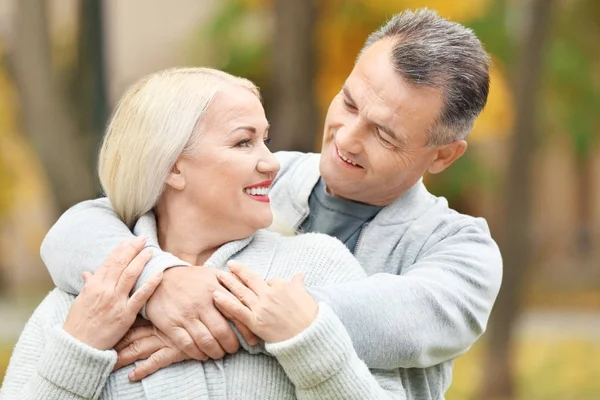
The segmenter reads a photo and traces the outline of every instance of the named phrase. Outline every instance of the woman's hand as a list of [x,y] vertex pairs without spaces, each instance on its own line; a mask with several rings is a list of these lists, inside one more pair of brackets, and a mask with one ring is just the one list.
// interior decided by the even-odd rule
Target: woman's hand
[[142,237],[119,244],[95,274],[84,272],[83,277],[85,283],[81,293],[72,304],[63,328],[70,335],[94,348],[101,350],[112,349],[125,334],[132,325],[143,306],[150,297],[162,279],[162,272],[153,277],[130,297],[130,293],[145,265],[151,258],[153,252],[149,249],[143,250],[145,241]]
[[302,275],[297,275],[290,281],[275,279],[266,282],[259,276],[241,263],[230,261],[228,267],[232,273],[220,272],[218,278],[222,285],[228,289],[233,295],[214,292],[214,300],[217,306],[224,314],[228,314],[248,327],[252,332],[265,341],[273,343],[289,339],[297,335],[307,328],[316,318],[318,311],[318,305],[305,288]]

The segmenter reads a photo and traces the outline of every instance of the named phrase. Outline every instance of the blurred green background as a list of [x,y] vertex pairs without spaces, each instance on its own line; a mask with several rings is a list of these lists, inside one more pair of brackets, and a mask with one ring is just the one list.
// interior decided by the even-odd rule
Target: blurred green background
[[19,333],[32,310],[53,285],[38,255],[41,240],[62,211],[77,202],[100,194],[95,175],[96,150],[109,114],[125,88],[143,75],[172,66],[207,65],[250,78],[260,86],[273,133],[273,149],[319,151],[321,125],[329,103],[352,68],[357,53],[369,33],[397,11],[425,6],[474,29],[493,58],[490,98],[470,137],[468,153],[440,176],[425,176],[431,192],[447,197],[453,209],[487,219],[502,248],[506,266],[503,287],[486,334],[467,354],[456,359],[454,380],[447,399],[600,399],[600,194],[600,15],[598,0],[234,0],[0,0],[0,380]]

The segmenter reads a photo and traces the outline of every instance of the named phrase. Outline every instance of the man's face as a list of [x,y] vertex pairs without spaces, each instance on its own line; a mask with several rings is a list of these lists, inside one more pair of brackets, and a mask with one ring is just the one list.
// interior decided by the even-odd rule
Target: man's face
[[332,101],[326,116],[320,166],[320,171],[329,192],[337,196],[360,202],[377,205],[388,205],[402,195],[421,178],[439,156],[437,147],[427,145],[427,131],[433,124],[441,109],[443,100],[440,90],[434,88],[409,86],[392,67],[390,57],[393,41],[385,39],[375,43],[363,53],[344,85],[342,90]]

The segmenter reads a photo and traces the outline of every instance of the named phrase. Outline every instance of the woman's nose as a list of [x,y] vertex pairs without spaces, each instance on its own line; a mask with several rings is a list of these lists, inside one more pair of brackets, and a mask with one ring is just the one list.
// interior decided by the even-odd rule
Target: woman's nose
[[257,170],[262,173],[266,173],[271,174],[273,178],[280,169],[280,164],[278,160],[273,153],[266,149],[264,154],[259,161],[257,165]]

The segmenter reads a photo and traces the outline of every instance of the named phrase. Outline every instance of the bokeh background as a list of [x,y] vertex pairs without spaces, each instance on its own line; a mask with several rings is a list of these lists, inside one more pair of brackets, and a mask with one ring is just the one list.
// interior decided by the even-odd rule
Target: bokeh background
[[0,380],[17,337],[33,308],[53,286],[39,255],[39,245],[48,229],[65,209],[79,201],[100,195],[95,173],[96,151],[108,116],[126,87],[144,75],[171,66],[194,65],[210,66],[252,79],[261,87],[274,138],[273,149],[319,151],[322,122],[330,101],[340,89],[367,34],[399,10],[426,6],[474,29],[493,58],[491,91],[488,104],[471,134],[468,153],[443,174],[425,177],[431,192],[447,197],[453,209],[487,218],[505,258],[505,281],[487,332],[469,352],[456,360],[454,381],[447,399],[600,399],[600,121],[600,1],[594,0],[166,0],[0,0]]

